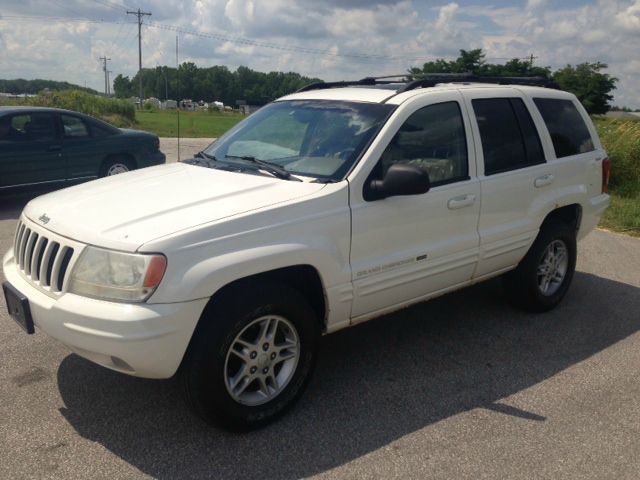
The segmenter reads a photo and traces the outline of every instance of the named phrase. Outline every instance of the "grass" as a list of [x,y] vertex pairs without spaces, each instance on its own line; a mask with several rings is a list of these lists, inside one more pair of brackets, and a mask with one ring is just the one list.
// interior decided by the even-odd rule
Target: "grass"
[[81,112],[98,118],[115,117],[121,118],[123,122],[133,122],[135,117],[135,108],[133,104],[125,100],[110,99],[93,95],[82,91],[74,90],[67,90],[65,91],[55,91],[42,93],[34,97],[14,99],[2,99],[0,105],[24,105],[44,107],[51,107],[67,109]]
[[[180,137],[197,138],[217,138],[245,117],[239,113],[219,112],[188,112],[180,111]],[[177,137],[178,129],[177,112],[169,110],[157,111],[136,111],[136,124],[131,128],[152,132],[161,137]]]
[[636,236],[640,236],[640,195],[633,197],[624,197],[611,192],[611,204],[600,222],[599,226],[611,230]]
[[611,176],[610,183],[611,205],[600,222],[600,226],[611,230],[636,236],[640,236],[640,121],[636,120],[601,118],[595,118],[594,122],[604,147],[608,154],[611,161]]

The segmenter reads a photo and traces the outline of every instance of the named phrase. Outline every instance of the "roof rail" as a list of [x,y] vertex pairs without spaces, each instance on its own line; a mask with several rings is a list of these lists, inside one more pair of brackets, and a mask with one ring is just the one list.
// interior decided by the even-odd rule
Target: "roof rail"
[[366,77],[359,80],[347,81],[325,82],[317,82],[304,86],[295,92],[298,93],[307,91],[352,86],[368,86],[398,84],[404,84],[398,88],[396,93],[400,93],[414,89],[432,87],[440,83],[486,83],[504,85],[516,85],[539,86],[556,89],[560,89],[557,83],[543,77],[497,77],[479,76],[475,75],[470,72],[464,73],[430,73],[409,82],[405,80],[410,74],[403,74],[372,77]]
[[432,74],[428,74],[416,80],[407,83],[397,90],[397,94],[419,88],[432,87],[440,83],[449,83],[453,82],[466,83],[487,83],[503,85],[516,85],[539,86],[550,88],[559,89],[558,84],[544,77],[499,77],[477,76],[470,73],[456,73],[439,74],[436,73]]
[[[298,93],[313,90],[326,89],[351,86],[368,86],[388,84],[399,83],[405,83],[405,78],[409,75],[405,74],[400,74],[398,75],[390,75],[374,77],[366,77],[359,80],[347,81],[325,82],[318,82],[306,85],[296,91]],[[399,81],[397,80],[388,80],[394,78],[400,78],[403,79]]]

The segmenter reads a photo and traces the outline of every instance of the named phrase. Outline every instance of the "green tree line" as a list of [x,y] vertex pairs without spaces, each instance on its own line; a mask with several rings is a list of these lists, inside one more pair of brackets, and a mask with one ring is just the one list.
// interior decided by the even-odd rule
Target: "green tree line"
[[482,49],[461,50],[458,58],[451,61],[440,59],[424,63],[421,68],[415,67],[408,70],[409,78],[417,78],[434,73],[469,73],[479,76],[513,77],[532,76],[542,77],[556,83],[561,89],[575,94],[590,114],[602,114],[610,109],[609,103],[614,97],[610,94],[616,87],[618,79],[601,71],[607,68],[606,64],[599,62],[592,63],[586,62],[574,66],[568,65],[553,72],[550,67],[533,66],[533,62],[515,58],[503,64],[494,64],[485,62],[485,54]]
[[195,101],[220,101],[227,105],[235,105],[236,100],[244,100],[250,104],[264,104],[274,99],[292,92],[309,83],[321,81],[292,72],[259,72],[243,66],[234,71],[229,70],[226,66],[214,66],[206,68],[200,68],[191,62],[184,62],[178,69],[165,66],[159,66],[155,68],[146,68],[132,78],[120,74],[114,78],[114,91],[117,98],[137,97],[139,93],[139,75],[142,75],[143,93],[145,98],[154,97],[164,100],[169,99],[179,100],[189,98]]
[[54,91],[71,90],[78,90],[94,94],[98,93],[95,90],[78,86],[65,81],[58,81],[39,79],[30,80],[22,79],[16,79],[10,80],[0,79],[0,92],[19,95],[20,94],[37,94],[46,89]]

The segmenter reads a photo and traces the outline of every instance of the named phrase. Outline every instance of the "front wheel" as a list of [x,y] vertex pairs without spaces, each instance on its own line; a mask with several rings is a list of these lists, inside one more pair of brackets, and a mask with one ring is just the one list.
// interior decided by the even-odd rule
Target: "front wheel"
[[315,363],[319,330],[316,314],[302,295],[286,285],[273,284],[233,289],[217,298],[203,316],[190,345],[181,369],[181,376],[187,402],[194,411],[207,421],[232,430],[246,430],[259,427],[283,415],[301,395],[309,379]]
[[576,236],[573,228],[561,221],[553,219],[545,223],[533,244],[517,268],[503,277],[503,283],[508,296],[513,304],[526,310],[536,312],[548,311],[558,305],[568,290],[574,274],[576,259]]

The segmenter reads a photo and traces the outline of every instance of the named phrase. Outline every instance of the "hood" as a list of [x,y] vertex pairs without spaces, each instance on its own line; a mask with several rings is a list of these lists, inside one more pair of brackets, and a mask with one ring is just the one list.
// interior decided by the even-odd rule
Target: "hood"
[[31,220],[42,225],[41,217],[45,214],[46,228],[56,233],[84,243],[127,251],[134,251],[144,243],[179,231],[288,201],[315,193],[323,188],[324,184],[288,181],[265,176],[224,171],[179,163],[151,167],[93,181],[38,197],[27,204],[23,213]]

